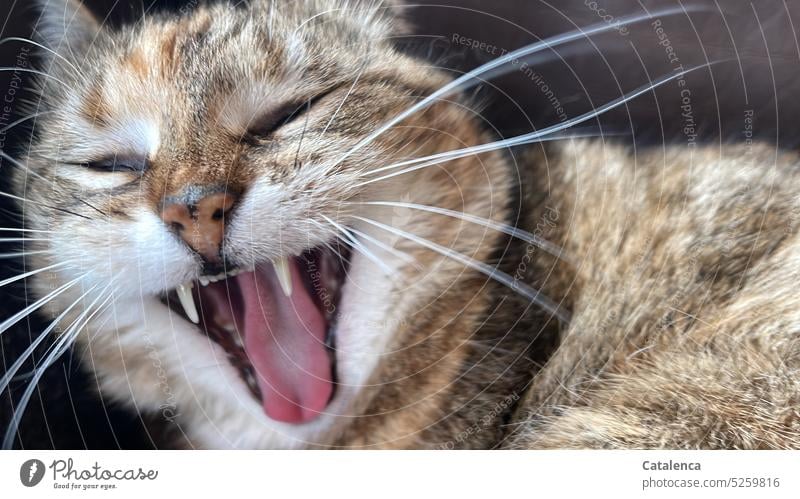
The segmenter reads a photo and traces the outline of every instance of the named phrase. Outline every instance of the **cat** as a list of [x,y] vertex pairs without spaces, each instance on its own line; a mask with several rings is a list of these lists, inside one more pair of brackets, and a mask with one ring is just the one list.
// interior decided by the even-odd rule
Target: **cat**
[[178,14],[149,16],[134,25],[111,29],[76,0],[55,0],[43,7],[42,43],[47,54],[37,135],[14,168],[13,189],[31,236],[25,246],[30,285],[54,327],[37,334],[35,343],[56,337],[49,359],[71,349],[96,381],[102,399],[152,417],[169,429],[168,447],[201,448],[797,447],[797,333],[791,327],[794,227],[794,156],[769,150],[666,149],[632,155],[623,146],[580,140],[531,149],[519,158],[498,147],[473,149],[496,140],[483,124],[478,108],[465,94],[441,94],[450,77],[397,50],[391,41],[407,30],[395,2],[308,0],[297,2],[201,3]]

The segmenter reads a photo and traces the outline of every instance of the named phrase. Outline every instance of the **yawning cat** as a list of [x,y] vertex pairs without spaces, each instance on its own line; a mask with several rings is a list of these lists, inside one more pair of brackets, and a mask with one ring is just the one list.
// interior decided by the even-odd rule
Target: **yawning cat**
[[177,13],[146,17],[134,25],[110,29],[76,0],[48,1],[40,30],[47,57],[35,140],[15,167],[13,184],[30,238],[25,245],[31,285],[54,326],[36,335],[40,343],[58,333],[48,360],[71,348],[97,380],[101,397],[168,423],[176,446],[254,448],[450,448],[594,446],[797,447],[800,350],[791,287],[797,279],[796,157],[768,150],[668,149],[633,157],[621,146],[579,141],[534,150],[515,161],[487,130],[478,109],[443,73],[396,50],[392,42],[405,28],[393,2],[328,0],[217,2]]

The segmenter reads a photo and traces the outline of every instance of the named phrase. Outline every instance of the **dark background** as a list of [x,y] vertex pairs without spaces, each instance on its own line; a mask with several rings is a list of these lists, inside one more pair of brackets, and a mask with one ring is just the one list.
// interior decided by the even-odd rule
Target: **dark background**
[[[458,74],[518,47],[580,27],[603,22],[597,9],[604,9],[607,21],[664,7],[701,6],[708,10],[659,18],[683,67],[725,60],[709,70],[700,70],[685,77],[691,94],[691,117],[682,114],[680,90],[674,81],[587,125],[600,127],[602,131],[631,134],[616,140],[635,140],[637,146],[697,142],[732,142],[745,140],[746,115],[753,112],[752,136],[787,149],[798,146],[800,51],[793,21],[800,21],[800,2],[789,0],[761,0],[757,2],[730,0],[685,2],[617,0],[560,0],[557,4],[536,0],[415,0],[416,6],[405,9],[412,26],[412,35],[397,40],[404,49]],[[541,86],[547,84],[569,116],[576,116],[674,70],[649,21],[641,23],[621,34],[618,30],[574,42],[557,51],[553,62],[535,66],[538,84],[517,68],[477,90],[488,122],[500,135],[510,136],[559,122],[560,118]],[[84,374],[67,358],[49,371],[24,416],[19,445],[28,448],[147,448],[153,445],[138,416],[98,402]],[[129,1],[94,0],[85,2],[112,24],[136,21],[143,11],[170,10],[189,2],[137,0]],[[38,14],[30,1],[0,0],[0,37],[30,37]],[[4,365],[13,362],[42,325],[35,316],[0,335]],[[21,62],[36,68],[37,52],[24,53],[25,43],[10,42],[0,45],[0,66],[13,68]],[[0,287],[0,317],[5,318],[22,308],[27,301],[24,284]],[[27,383],[23,380],[12,384],[10,393],[0,394],[0,433]],[[30,131],[22,125],[8,132],[3,149],[8,152],[24,148]],[[1,227],[12,227],[19,222],[13,208],[6,200],[0,200]],[[12,92],[14,72],[0,70],[0,99]],[[0,279],[17,274],[23,263],[0,259]],[[498,49],[475,49],[454,41],[462,36]],[[16,113],[24,98],[36,98],[31,92],[14,94],[12,105]],[[7,162],[0,162],[0,185],[5,181]]]

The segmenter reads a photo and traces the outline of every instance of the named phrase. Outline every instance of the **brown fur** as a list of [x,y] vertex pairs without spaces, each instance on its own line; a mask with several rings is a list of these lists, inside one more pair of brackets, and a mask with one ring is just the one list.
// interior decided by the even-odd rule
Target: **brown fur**
[[[111,258],[133,249],[136,237],[124,235],[138,211],[157,215],[164,200],[190,185],[224,185],[243,193],[260,181],[279,186],[304,208],[269,230],[307,235],[319,232],[310,222],[356,215],[394,221],[395,226],[538,285],[573,313],[572,323],[561,332],[555,320],[481,273],[402,238],[387,243],[416,259],[423,271],[400,266],[389,300],[390,343],[350,407],[350,413],[301,446],[364,448],[616,447],[798,447],[798,340],[792,287],[798,276],[796,157],[767,150],[666,149],[633,156],[619,146],[586,143],[550,149],[547,156],[531,153],[525,164],[523,226],[562,245],[570,258],[560,262],[484,227],[409,209],[355,208],[354,202],[391,199],[440,207],[501,221],[515,220],[515,171],[499,152],[444,163],[368,187],[357,187],[365,172],[384,165],[490,141],[465,101],[441,102],[403,122],[322,176],[313,167],[332,163],[378,126],[448,81],[445,77],[396,52],[386,38],[403,26],[385,10],[354,1],[343,14],[336,0],[287,2],[272,20],[264,1],[245,13],[229,5],[203,6],[182,17],[153,18],[119,32],[99,31],[89,20],[83,24],[93,43],[73,33],[61,34],[80,55],[60,50],[80,72],[54,58],[53,74],[71,86],[45,81],[43,89],[53,114],[42,118],[40,138],[25,159],[36,175],[16,174],[16,190],[33,203],[25,205],[26,226],[56,231],[51,242],[30,249],[55,250],[55,254],[30,258],[34,269],[76,257],[79,264],[33,280],[39,296],[85,269],[153,279],[150,297],[182,282],[176,278],[159,288],[159,270]],[[78,339],[89,351],[83,362],[98,378],[105,396],[130,404],[134,391],[154,384],[153,363],[141,336],[159,338],[171,332],[145,329],[146,321],[120,322],[109,331],[98,326]],[[79,164],[95,160],[80,151],[87,140],[108,132],[130,111],[158,124],[159,144],[143,174],[89,172]],[[289,125],[269,138],[247,137],[248,128],[279,106],[312,97],[330,91],[308,114],[308,126]],[[266,232],[237,254],[264,260],[277,256],[268,244],[275,235]],[[187,404],[181,432],[188,428],[187,447],[210,445],[190,436],[201,410]],[[242,84],[262,85],[264,100],[240,103]],[[50,314],[60,313],[76,296],[72,291],[45,307]],[[225,421],[240,417],[230,406],[204,400]],[[166,377],[177,387],[187,382],[180,366],[167,366]],[[115,305],[130,310],[142,297],[129,293],[114,300]],[[323,138],[320,133],[346,95],[347,99]],[[74,127],[80,114],[91,123],[88,133]],[[301,51],[291,36],[305,25]],[[64,6],[85,15],[73,0],[61,0]],[[287,252],[307,249],[299,242]]]
[[554,294],[569,293],[574,301],[573,321],[561,338],[560,347],[535,379],[518,411],[506,444],[518,448],[800,448],[800,362],[799,303],[795,292],[799,271],[800,158],[795,154],[764,147],[674,148],[641,152],[635,156],[624,148],[607,144],[581,144],[562,148],[547,158],[549,185],[539,184],[548,193],[546,205],[557,207],[565,222],[552,234],[577,261],[577,268],[559,270],[570,277],[550,288]]

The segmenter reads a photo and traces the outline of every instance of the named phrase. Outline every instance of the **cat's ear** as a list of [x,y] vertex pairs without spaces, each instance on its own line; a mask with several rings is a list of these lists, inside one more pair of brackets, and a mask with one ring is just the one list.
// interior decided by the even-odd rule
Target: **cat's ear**
[[96,39],[101,29],[100,23],[93,13],[79,0],[37,0],[41,13],[36,29],[41,42],[48,48],[66,56],[84,53]]

